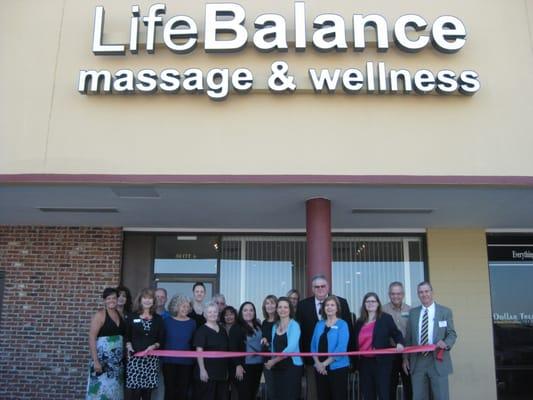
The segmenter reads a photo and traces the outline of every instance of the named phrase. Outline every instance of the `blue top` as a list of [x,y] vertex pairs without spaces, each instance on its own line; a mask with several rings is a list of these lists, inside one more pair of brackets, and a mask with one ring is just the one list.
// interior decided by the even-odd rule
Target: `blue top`
[[171,316],[168,310],[164,309],[162,313],[160,314],[161,316],[164,320],[171,317]]
[[[259,329],[257,329],[252,336],[246,336],[246,352],[262,352],[261,338],[262,340],[262,331]],[[264,361],[262,356],[253,355],[245,357],[245,364],[262,364]]]
[[[170,317],[163,320],[166,334],[166,338],[164,348],[166,350],[192,350],[192,341],[194,333],[196,329],[196,322],[191,319],[184,321],[180,321]],[[196,359],[192,358],[162,357],[162,362],[167,363],[187,365],[192,365]]]
[[[332,353],[339,352],[346,352],[347,350],[349,338],[349,331],[348,324],[344,320],[339,318],[334,325],[332,325],[327,334],[328,344],[328,352]],[[326,325],[326,320],[319,320],[315,326],[310,348],[311,352],[318,352],[319,344],[319,340],[325,329]],[[349,356],[339,356],[334,358],[334,361],[329,365],[329,369],[333,370],[349,366]]]
[[[297,321],[291,319],[288,325],[287,332],[287,347],[282,351],[285,353],[300,352],[299,342],[301,333],[300,327]],[[292,356],[292,361],[294,365],[299,366],[303,365],[302,358],[299,356]],[[272,345],[271,347],[273,353],[274,345],[276,334],[277,324],[275,323],[272,327]]]

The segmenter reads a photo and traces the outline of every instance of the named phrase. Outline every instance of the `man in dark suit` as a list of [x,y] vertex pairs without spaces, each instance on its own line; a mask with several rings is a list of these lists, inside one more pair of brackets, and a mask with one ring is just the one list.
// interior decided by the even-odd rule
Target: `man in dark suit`
[[[300,301],[297,306],[296,319],[300,325],[301,330],[300,345],[301,352],[310,352],[310,345],[315,326],[320,318],[320,309],[323,301],[329,294],[330,287],[325,275],[317,275],[312,278],[312,286],[313,296],[307,298]],[[316,400],[317,396],[315,374],[312,357],[304,357],[307,386],[306,400]],[[349,306],[347,302],[344,298],[338,297],[341,307],[341,318],[348,323],[350,334],[349,349],[353,349],[353,324]]]
[[[424,400],[429,398],[428,383],[431,388],[434,400],[449,400],[448,375],[453,372],[450,351],[456,341],[457,335],[454,328],[452,311],[448,308],[435,303],[433,299],[433,290],[430,282],[422,282],[417,287],[418,296],[422,305],[412,309],[409,314],[406,337],[406,345],[410,346],[415,345],[433,344],[437,345],[437,351],[426,353],[414,353],[408,357],[404,355],[404,369],[406,373],[410,373],[413,391],[413,400]],[[442,361],[437,359],[438,350],[443,351]]]

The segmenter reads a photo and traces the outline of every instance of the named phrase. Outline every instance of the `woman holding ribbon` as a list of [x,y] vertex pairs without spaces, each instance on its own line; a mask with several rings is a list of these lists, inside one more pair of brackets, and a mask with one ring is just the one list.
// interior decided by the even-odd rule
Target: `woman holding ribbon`
[[[262,348],[261,342],[262,336],[261,324],[257,318],[256,309],[253,303],[248,301],[241,304],[238,314],[237,323],[231,328],[229,337],[230,341],[230,351],[243,352],[261,352]],[[251,355],[246,357],[232,358],[230,361],[233,365],[235,369],[235,376],[239,400],[255,400],[258,389],[263,368],[263,356]]]
[[[170,301],[168,309],[171,317],[164,319],[165,335],[165,339],[164,350],[184,350],[188,351],[192,350],[192,342],[196,326],[196,322],[188,317],[190,310],[190,299],[184,296],[179,295],[175,295]],[[192,369],[194,362],[194,358],[162,357],[165,392],[165,400],[186,399],[192,375]]]
[[[364,297],[361,308],[360,317],[355,325],[356,339],[356,350],[365,351],[379,349],[390,348],[393,341],[396,345],[396,351],[403,351],[403,336],[396,326],[393,319],[389,314],[382,312],[381,307],[381,303],[377,294],[369,291]],[[393,359],[393,355],[374,355],[370,354],[359,357],[358,366],[360,381],[360,389],[365,400],[389,400],[389,385]]]
[[[340,318],[341,312],[341,306],[337,297],[333,295],[329,295],[323,302],[320,312],[322,319],[316,324],[312,338],[310,348],[312,353],[338,353],[347,351],[349,339],[349,328],[347,322]],[[317,387],[318,398],[322,400],[344,399],[348,398],[348,377],[350,361],[348,356],[345,355],[341,356],[313,356]]]
[[[198,367],[195,372],[194,398],[200,400],[226,400],[228,393],[227,385],[228,373],[228,358],[205,358],[200,355],[197,357]],[[205,324],[199,327],[196,331],[194,336],[193,345],[198,352],[207,351],[228,351],[229,347],[227,334],[225,330],[218,322],[218,307],[216,303],[211,302],[206,305],[204,310]]]
[[126,388],[130,390],[132,400],[150,400],[152,389],[156,388],[159,384],[159,361],[158,357],[153,355],[135,356],[134,354],[140,352],[145,352],[159,349],[164,341],[164,331],[163,318],[156,313],[156,309],[155,294],[153,290],[146,288],[141,291],[134,302],[134,310],[127,322],[126,337],[126,348],[128,352],[127,373],[127,377]]
[[[265,368],[272,371],[273,391],[271,398],[274,400],[297,400],[300,396],[303,365],[301,357],[297,356],[289,356],[291,357],[276,355],[265,363]],[[272,338],[271,351],[277,353],[291,353],[300,351],[299,343],[301,332],[299,324],[294,319],[294,308],[288,297],[279,297],[276,307],[276,322],[272,328]]]
[[103,292],[102,296],[104,300],[104,309],[98,311],[93,317],[91,321],[89,336],[89,347],[92,359],[90,365],[90,369],[87,388],[87,400],[98,400],[102,399],[117,400],[123,400],[123,337],[125,329],[124,323],[120,315],[117,310],[117,300],[118,294],[115,288],[106,288]]

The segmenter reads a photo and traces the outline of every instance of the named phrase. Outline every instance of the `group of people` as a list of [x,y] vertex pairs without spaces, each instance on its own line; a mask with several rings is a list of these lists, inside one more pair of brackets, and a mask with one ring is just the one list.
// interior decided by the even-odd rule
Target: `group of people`
[[[312,296],[301,300],[298,291],[292,290],[284,297],[266,296],[261,305],[262,323],[253,302],[246,301],[237,309],[227,304],[223,295],[215,295],[210,302],[205,302],[205,287],[200,281],[193,286],[192,299],[180,294],[173,296],[166,310],[167,294],[164,289],[143,289],[133,302],[129,290],[123,287],[104,289],[104,309],[97,312],[92,319],[89,338],[91,357],[87,399],[151,399],[156,389],[165,400],[188,399],[225,400],[251,400],[256,398],[262,375],[265,380],[267,396],[271,400],[324,399],[348,399],[349,371],[358,370],[360,397],[365,400],[396,400],[396,388],[401,378],[405,399],[429,399],[430,390],[435,400],[448,400],[448,376],[452,371],[449,351],[455,342],[456,334],[450,309],[435,303],[430,282],[421,282],[416,289],[422,306],[411,308],[404,302],[404,289],[402,283],[394,282],[389,285],[389,303],[382,305],[378,295],[372,292],[364,295],[358,318],[352,313],[346,299],[330,294],[329,283],[325,276],[319,275],[312,279]],[[175,350],[197,350],[198,357],[159,357],[146,354],[156,349]],[[415,353],[408,356],[401,353],[405,346],[434,344],[443,353],[438,355],[436,351]],[[203,358],[201,351],[230,351],[250,354],[241,357]],[[395,348],[398,354],[376,355],[372,350]],[[355,357],[342,354],[351,351],[361,351],[365,354]],[[282,355],[311,351],[312,356]],[[258,352],[276,353],[269,357],[260,356]],[[304,375],[306,384],[303,396],[301,382]]]

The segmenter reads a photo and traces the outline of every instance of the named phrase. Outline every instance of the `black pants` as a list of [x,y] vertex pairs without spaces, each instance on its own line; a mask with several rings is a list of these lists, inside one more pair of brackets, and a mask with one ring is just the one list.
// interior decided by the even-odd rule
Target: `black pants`
[[359,370],[360,390],[364,400],[390,400],[390,386],[391,362],[380,362],[374,357],[360,357],[358,365]]
[[165,400],[187,400],[188,392],[192,374],[192,365],[188,365],[168,363],[163,363],[163,372],[165,388]]
[[303,366],[290,365],[284,368],[276,369],[272,369],[272,385],[273,392],[271,398],[273,400],[295,400],[299,399],[301,391],[301,380],[303,372]]
[[315,371],[318,397],[321,400],[344,400],[348,398],[348,379],[349,367],[345,367],[334,370],[328,370],[326,375],[322,375]]
[[151,398],[151,393],[153,389],[126,389],[129,393],[128,398],[132,400],[150,400]]
[[245,373],[242,381],[237,380],[237,384],[238,396],[239,400],[255,400],[259,386],[261,376],[263,368],[263,364],[245,364],[244,367]]
[[227,381],[216,381],[209,379],[208,382],[203,382],[197,378],[194,385],[194,400],[227,400],[228,396],[228,388]]
[[402,383],[403,393],[403,400],[412,400],[412,389],[410,376],[406,374],[403,370],[402,365],[403,359],[402,355],[396,355],[392,365],[390,385],[390,400],[395,400],[397,387],[400,379]]

